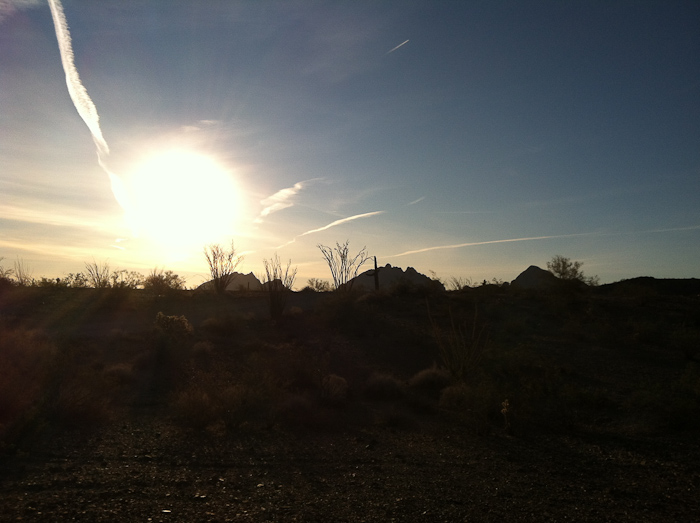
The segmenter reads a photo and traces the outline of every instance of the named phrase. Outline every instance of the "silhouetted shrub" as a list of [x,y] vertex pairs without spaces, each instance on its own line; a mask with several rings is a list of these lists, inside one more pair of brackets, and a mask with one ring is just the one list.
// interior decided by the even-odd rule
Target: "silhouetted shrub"
[[327,403],[333,405],[341,405],[347,400],[349,387],[347,381],[342,377],[335,374],[329,374],[323,378],[321,386],[321,398]]
[[438,393],[452,382],[452,377],[449,371],[434,365],[431,367],[420,371],[411,378],[408,383],[410,387],[420,390],[433,393]]
[[228,315],[230,316],[213,317],[205,319],[200,326],[205,333],[215,336],[228,338],[237,336],[240,333],[244,326],[244,320],[239,316]]
[[399,399],[403,397],[405,393],[404,386],[402,382],[393,376],[386,374],[373,374],[368,380],[364,388],[364,395],[369,399],[382,401]]
[[310,429],[318,426],[320,422],[320,416],[319,407],[305,394],[294,393],[289,395],[281,401],[277,409],[277,417],[285,425],[295,428],[303,428]]
[[173,340],[177,340],[191,336],[194,331],[191,324],[184,315],[178,316],[169,316],[165,315],[161,312],[158,312],[156,317],[155,324],[157,330],[163,335],[169,339]]
[[144,290],[150,291],[157,294],[163,294],[184,289],[186,284],[185,280],[170,270],[164,271],[155,267],[143,281]]

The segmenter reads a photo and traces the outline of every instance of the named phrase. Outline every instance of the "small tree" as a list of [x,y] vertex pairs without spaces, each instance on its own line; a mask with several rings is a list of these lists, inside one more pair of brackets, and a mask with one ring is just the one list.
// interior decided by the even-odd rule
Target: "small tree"
[[568,258],[560,255],[556,255],[547,264],[547,269],[558,278],[567,281],[579,281],[588,285],[598,285],[599,281],[598,276],[586,277],[581,269],[583,262],[576,261],[572,261]]
[[291,260],[289,260],[287,265],[284,269],[277,254],[270,260],[263,259],[265,274],[262,278],[262,283],[269,296],[270,312],[272,318],[277,319],[281,317],[283,313],[289,293],[292,289],[293,284],[297,273],[297,268],[291,269]]
[[235,272],[243,257],[237,254],[233,240],[228,250],[217,244],[211,244],[204,247],[204,254],[208,263],[214,289],[218,294],[223,294],[235,277]]
[[370,259],[364,246],[355,256],[351,256],[349,250],[349,239],[342,245],[336,242],[336,247],[334,248],[318,244],[320,250],[329,267],[334,284],[334,289],[339,290],[350,291],[352,286],[347,284],[357,276],[362,265]]

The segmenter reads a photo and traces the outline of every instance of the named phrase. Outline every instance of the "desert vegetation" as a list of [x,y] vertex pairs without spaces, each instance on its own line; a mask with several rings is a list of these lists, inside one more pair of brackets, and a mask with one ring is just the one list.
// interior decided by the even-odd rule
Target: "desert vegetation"
[[[19,463],[45,452],[77,452],[106,438],[116,438],[114,445],[131,448],[134,436],[149,442],[149,460],[180,460],[192,466],[211,447],[224,454],[241,445],[256,448],[252,440],[286,448],[302,441],[333,442],[351,460],[358,440],[366,453],[383,441],[382,467],[413,477],[402,456],[420,456],[435,445],[456,463],[464,463],[464,449],[488,448],[507,471],[507,460],[517,459],[523,471],[512,478],[532,477],[528,463],[565,446],[576,455],[596,449],[615,463],[634,452],[636,463],[624,465],[647,475],[646,467],[665,478],[669,466],[692,486],[699,478],[674,459],[696,451],[700,417],[700,320],[697,291],[668,291],[645,280],[598,286],[563,286],[540,290],[520,290],[498,282],[472,286],[457,278],[449,292],[430,287],[419,292],[403,285],[374,292],[292,292],[295,270],[275,257],[266,261],[262,292],[198,292],[184,289],[184,281],[172,272],[157,268],[135,285],[136,277],[96,263],[86,265],[86,274],[27,284],[14,280],[0,289],[0,452],[7,463]],[[594,456],[572,466],[594,489],[606,489],[601,472],[611,463]],[[453,505],[446,515],[457,518],[469,513],[463,505]],[[211,255],[229,269],[230,250]],[[670,494],[676,502],[689,503],[687,489]],[[649,496],[664,495],[651,483],[641,486]],[[599,502],[612,506],[619,498],[595,494]],[[538,451],[522,450],[534,441],[549,442]],[[525,491],[514,490],[511,495],[522,501],[528,497]],[[3,279],[11,280],[16,272],[3,268]],[[661,513],[670,515],[670,505],[660,501]],[[21,490],[30,474],[12,484]],[[313,281],[314,291],[330,290]],[[37,475],[46,469],[32,461]],[[344,266],[354,269],[362,256]],[[264,450],[251,450],[253,456],[266,455]],[[57,450],[49,440],[66,445]],[[466,487],[467,478],[453,480]]]

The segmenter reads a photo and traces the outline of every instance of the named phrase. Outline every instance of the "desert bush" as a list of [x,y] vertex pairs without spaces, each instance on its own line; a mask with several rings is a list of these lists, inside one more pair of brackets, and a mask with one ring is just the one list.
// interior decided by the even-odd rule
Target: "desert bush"
[[450,322],[450,329],[445,332],[438,325],[428,310],[434,340],[438,346],[444,366],[456,380],[463,380],[476,371],[482,359],[488,343],[488,332],[485,325],[479,326],[477,320],[477,310],[475,306],[473,319],[470,327],[468,324],[460,325],[456,323],[450,310],[449,316]]
[[212,355],[214,351],[214,346],[211,342],[207,341],[200,341],[195,343],[192,350],[194,356],[201,357],[207,357]]
[[409,379],[408,383],[411,388],[437,394],[451,383],[453,378],[450,372],[446,369],[433,365],[432,367],[421,370]]
[[114,289],[136,289],[142,286],[144,281],[143,275],[134,271],[128,271],[124,269],[112,271],[109,276],[110,286]]
[[[6,268],[2,265],[0,265],[0,278],[3,279],[11,279],[11,278],[13,274],[13,269],[11,268]],[[0,257],[0,262],[1,262],[5,259],[4,257]]]
[[333,405],[341,405],[347,400],[349,387],[346,379],[335,374],[331,374],[324,376],[321,386],[321,398],[327,403]]
[[200,325],[201,330],[210,335],[218,337],[230,338],[239,335],[244,326],[244,320],[239,316],[229,315],[227,316],[223,316],[211,317],[204,320]]
[[178,316],[170,316],[166,315],[159,311],[156,316],[155,325],[157,331],[170,340],[180,340],[188,337],[192,335],[194,331],[192,326],[184,315]]
[[14,268],[12,273],[17,285],[25,287],[34,285],[35,281],[31,274],[31,270],[24,260],[18,258],[14,263]]
[[404,385],[400,380],[388,374],[376,373],[369,378],[364,387],[364,395],[369,399],[382,401],[387,400],[393,400],[402,398],[405,394]]
[[212,244],[204,247],[204,254],[209,268],[213,286],[215,291],[220,294],[224,293],[235,277],[235,273],[236,269],[243,259],[243,257],[237,254],[234,243],[232,240],[229,250],[218,244]]
[[172,407],[176,421],[183,426],[195,429],[203,429],[219,420],[221,413],[221,405],[205,390],[197,386],[191,386],[176,393],[172,401]]
[[110,285],[110,280],[111,270],[107,262],[99,263],[94,260],[90,263],[85,263],[86,272],[85,276],[88,286],[98,289],[108,288]]
[[81,273],[70,273],[61,280],[65,282],[67,287],[76,288],[85,288],[89,286],[88,278],[85,274]]
[[477,383],[471,384],[460,382],[450,385],[441,391],[439,401],[440,408],[456,413],[470,425],[474,428],[475,432],[479,434],[486,434],[490,432],[491,427],[498,425],[503,428],[504,418],[511,429],[510,424],[512,416],[512,409],[508,401],[508,407],[496,391],[496,387],[487,382],[482,381]]
[[349,250],[349,239],[343,244],[336,243],[336,247],[330,247],[319,244],[317,245],[329,267],[334,284],[334,290],[350,291],[352,288],[352,280],[357,276],[362,265],[370,259],[364,246],[356,255],[352,256]]
[[34,331],[0,327],[0,440],[11,439],[23,430],[22,424],[31,423],[32,412],[36,412],[46,393],[46,387],[56,356],[56,346]]
[[446,287],[447,287],[447,290],[456,291],[461,291],[468,288],[472,287],[472,280],[469,278],[452,276],[448,279]]
[[547,264],[547,269],[558,278],[565,281],[572,282],[576,281],[584,283],[591,286],[596,286],[599,284],[599,280],[598,276],[586,277],[581,269],[583,262],[575,261],[571,261],[570,259],[560,255],[556,255]]
[[700,357],[700,332],[696,330],[685,327],[673,331],[670,336],[670,343],[673,348],[680,351],[686,359],[697,361]]
[[59,386],[48,410],[47,414],[50,420],[59,425],[71,428],[76,428],[92,427],[103,424],[114,418],[114,412],[112,402],[104,381],[99,373],[78,372],[64,380]]
[[272,319],[278,319],[282,317],[289,293],[292,289],[297,271],[296,267],[291,271],[291,261],[290,259],[285,269],[282,266],[279,258],[276,253],[271,260],[263,259],[265,273],[262,280],[263,288],[268,292],[270,314]]
[[310,278],[307,282],[307,286],[304,288],[311,290],[315,292],[329,292],[333,290],[330,283],[328,281],[315,278]]
[[135,381],[135,375],[133,365],[126,363],[116,363],[105,368],[103,372],[104,377],[110,382],[114,383],[116,385],[122,385],[129,384]]
[[180,426],[201,429],[217,424],[229,429],[244,423],[260,421],[269,421],[274,411],[281,392],[278,381],[267,371],[246,365],[237,373],[233,373],[223,368],[215,368],[208,370],[190,368],[184,382],[171,396],[170,408],[175,420]]
[[145,278],[143,282],[144,289],[157,294],[165,294],[173,291],[184,290],[186,283],[185,279],[174,273],[170,270],[165,271],[159,268],[154,268]]
[[292,393],[282,400],[278,406],[276,412],[277,417],[283,424],[297,429],[304,428],[309,429],[319,426],[320,422],[320,415],[319,408],[311,398],[304,394],[296,393]]

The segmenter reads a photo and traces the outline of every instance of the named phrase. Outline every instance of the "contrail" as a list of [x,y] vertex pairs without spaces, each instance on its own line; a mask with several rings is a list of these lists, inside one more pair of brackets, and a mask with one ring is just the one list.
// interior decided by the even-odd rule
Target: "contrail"
[[109,155],[109,148],[102,134],[99,122],[99,116],[96,108],[87,91],[81,81],[77,70],[75,66],[71,38],[66,18],[60,0],[48,0],[52,15],[62,64],[66,78],[66,83],[70,97],[78,113],[85,123],[90,131],[97,149],[98,163],[109,176],[112,191],[117,201],[128,212],[130,208],[128,194],[121,179],[111,172],[106,165],[106,159]]
[[549,236],[529,237],[521,238],[485,241],[448,245],[430,247],[426,248],[403,252],[403,253],[387,256],[385,257],[396,257],[444,249],[452,249],[464,247],[490,244],[539,240],[585,236],[593,235],[599,233],[581,233],[577,234],[559,235]]
[[408,38],[407,40],[398,45],[387,52],[386,55],[387,55],[395,51],[404,45],[409,42]]
[[337,220],[325,226],[315,229],[307,231],[298,236],[299,237],[308,235],[313,233],[320,232],[344,223],[358,219],[372,216],[384,213],[386,211],[375,211],[352,216]]
[[280,249],[295,242],[297,238],[326,230],[333,227],[358,219],[364,218],[381,214],[385,213],[387,211],[375,211],[352,216],[334,221],[322,227],[310,230],[303,233],[295,237],[291,240],[277,247],[277,249]]

